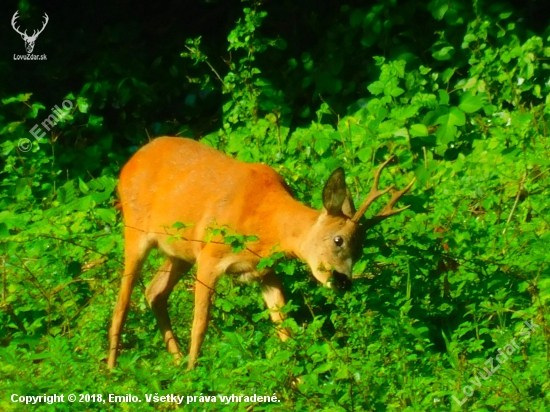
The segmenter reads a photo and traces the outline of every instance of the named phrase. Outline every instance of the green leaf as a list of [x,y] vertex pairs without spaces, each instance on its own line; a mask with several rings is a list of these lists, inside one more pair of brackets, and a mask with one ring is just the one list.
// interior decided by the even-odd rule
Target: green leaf
[[320,155],[322,155],[330,146],[330,140],[328,137],[322,136],[318,136],[315,141],[314,146],[315,151]]
[[306,118],[310,116],[311,112],[309,107],[307,106],[300,112],[299,116],[303,118]]
[[474,95],[468,91],[463,94],[460,100],[459,108],[466,113],[473,113],[479,110],[484,105],[479,95]]
[[0,155],[5,156],[6,156],[14,150],[16,146],[15,146],[13,142],[9,140],[6,141],[0,144]]
[[446,46],[433,53],[432,52],[432,56],[437,60],[442,61],[450,60],[452,57],[454,53],[454,47],[450,46]]
[[372,149],[370,147],[366,147],[364,148],[363,148],[357,152],[357,156],[361,162],[366,163],[368,162],[371,157],[372,153]]
[[384,92],[384,90],[385,86],[383,82],[379,81],[376,81],[367,86],[368,91],[375,95],[378,95]]
[[42,109],[46,109],[46,107],[39,103],[35,103],[31,105],[31,110],[29,113],[27,117],[30,118],[36,118],[39,110]]
[[115,223],[116,219],[116,215],[113,209],[100,208],[96,208],[95,211],[98,217],[106,223],[111,224]]
[[439,101],[440,105],[448,105],[449,101],[449,94],[444,90],[440,89],[438,90],[437,90],[439,98]]
[[89,189],[85,182],[81,179],[79,177],[79,187],[80,191],[84,194],[87,194],[89,191]]
[[420,164],[416,169],[414,172],[418,180],[420,185],[427,184],[425,183],[429,181],[430,174],[428,170],[424,165],[425,164]]
[[102,127],[103,117],[100,116],[90,115],[88,121],[88,125],[92,127]]
[[465,125],[466,121],[466,118],[464,112],[458,108],[454,107],[451,107],[450,110],[449,114],[450,118],[450,122],[451,122],[457,126],[461,126]]
[[25,102],[29,100],[29,99],[32,95],[32,93],[27,93],[25,94],[20,94],[14,97],[3,99],[2,98],[2,103],[5,105],[16,102]]
[[456,133],[456,127],[454,123],[451,118],[450,114],[448,114],[440,117],[437,121],[440,125],[436,132],[437,139],[438,143],[442,144],[446,144],[454,140]]
[[456,68],[452,67],[448,68],[441,74],[441,79],[444,83],[448,83],[454,74],[456,70]]
[[0,238],[5,238],[9,237],[10,234],[7,226],[4,222],[0,222]]
[[86,113],[88,112],[89,104],[87,99],[79,96],[77,99],[77,104],[78,108],[81,113]]
[[13,133],[17,128],[23,124],[24,124],[24,121],[14,121],[16,122],[11,122],[3,128],[0,132],[0,134],[9,133]]
[[449,8],[449,2],[446,0],[434,0],[427,5],[428,10],[432,13],[433,17],[437,20],[442,20]]
[[172,226],[172,228],[178,229],[178,230],[187,228],[188,227],[192,226],[192,224],[187,224],[177,221],[179,222],[175,222]]
[[415,116],[419,110],[419,106],[415,105],[408,105],[406,106],[401,106],[396,108],[392,110],[391,114],[391,118],[392,117],[399,120],[405,120]]
[[404,93],[404,90],[402,88],[398,87],[395,87],[391,89],[390,94],[391,96],[395,97],[399,96]]
[[409,133],[410,131],[411,136],[415,137],[428,136],[428,131],[427,127],[423,124],[413,124],[410,128]]

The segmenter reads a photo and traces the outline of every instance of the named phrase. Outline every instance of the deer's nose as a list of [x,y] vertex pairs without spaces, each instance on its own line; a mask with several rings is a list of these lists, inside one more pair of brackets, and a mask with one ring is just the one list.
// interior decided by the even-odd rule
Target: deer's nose
[[329,279],[330,285],[333,288],[337,290],[348,291],[352,288],[352,283],[351,278],[344,274],[337,271],[333,271],[332,274],[331,278]]

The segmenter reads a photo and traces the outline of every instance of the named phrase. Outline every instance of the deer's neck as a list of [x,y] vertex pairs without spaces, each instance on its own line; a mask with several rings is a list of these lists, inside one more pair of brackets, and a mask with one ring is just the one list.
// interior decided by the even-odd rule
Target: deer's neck
[[302,252],[303,246],[307,240],[312,229],[320,216],[320,212],[302,204],[288,195],[288,197],[276,199],[270,206],[274,209],[271,215],[270,222],[270,229],[274,235],[270,242],[278,251],[282,251],[289,257],[303,259]]

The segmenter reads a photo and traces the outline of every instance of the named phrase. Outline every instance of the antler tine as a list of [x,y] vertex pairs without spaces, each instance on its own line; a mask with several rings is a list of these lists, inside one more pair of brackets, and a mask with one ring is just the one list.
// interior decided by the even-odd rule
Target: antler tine
[[382,164],[377,171],[375,175],[372,188],[367,197],[361,205],[351,220],[356,223],[358,223],[360,219],[368,209],[373,202],[378,198],[383,195],[389,192],[392,188],[392,185],[383,190],[378,190],[380,175],[383,169],[388,165],[391,160],[393,160],[394,156],[392,156]]
[[39,34],[43,33],[42,32],[45,28],[49,20],[49,18],[47,14],[45,12],[44,15],[45,20],[41,29],[39,30],[34,30],[32,35],[31,38],[37,38]]
[[18,15],[18,11],[15,11],[17,12],[13,15],[11,23],[12,23],[12,26],[17,33],[21,35],[26,35],[26,29],[24,33],[22,33],[19,29],[19,27],[16,27],[16,21],[19,16]]
[[47,14],[45,12],[44,15],[45,20],[41,29],[39,32],[40,33],[44,30],[46,26],[49,21],[49,18]]
[[367,220],[368,221],[367,226],[371,227],[389,217],[397,214],[411,207],[408,205],[398,209],[393,209],[398,200],[406,193],[407,193],[414,184],[417,178],[413,178],[409,184],[403,189],[398,191],[392,190],[391,191],[392,196],[386,205],[377,215],[372,217]]
[[403,189],[399,191],[391,191],[392,195],[391,198],[385,207],[376,215],[384,218],[389,217],[409,208],[410,204],[402,208],[393,210],[393,208],[397,202],[404,194],[408,192],[415,182],[416,178],[413,178],[409,184]]

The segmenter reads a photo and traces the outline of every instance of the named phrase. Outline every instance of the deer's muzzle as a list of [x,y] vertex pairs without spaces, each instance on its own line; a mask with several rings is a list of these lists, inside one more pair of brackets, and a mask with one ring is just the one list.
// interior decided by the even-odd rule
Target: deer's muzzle
[[351,278],[344,274],[333,270],[331,277],[328,282],[330,287],[337,290],[345,291],[349,291],[352,287],[352,283]]

